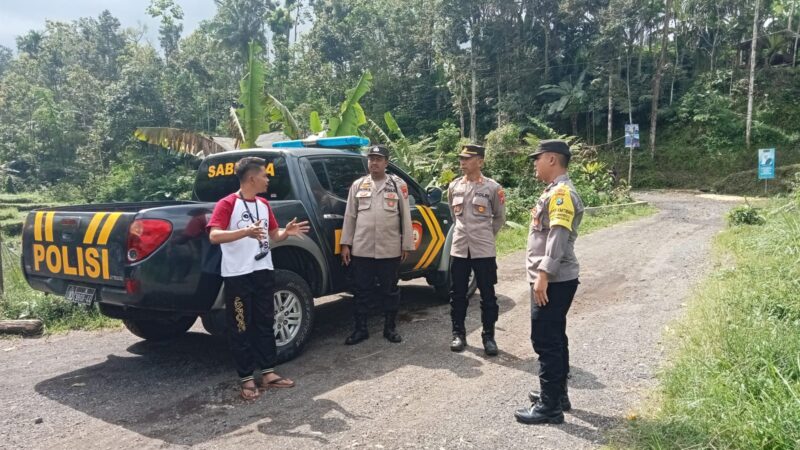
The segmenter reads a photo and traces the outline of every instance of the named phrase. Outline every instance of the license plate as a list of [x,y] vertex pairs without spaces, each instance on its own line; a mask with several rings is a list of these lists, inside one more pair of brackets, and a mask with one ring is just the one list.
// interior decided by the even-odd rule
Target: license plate
[[82,286],[74,285],[69,285],[66,293],[65,298],[73,303],[90,306],[93,302],[95,297],[95,288],[91,288]]

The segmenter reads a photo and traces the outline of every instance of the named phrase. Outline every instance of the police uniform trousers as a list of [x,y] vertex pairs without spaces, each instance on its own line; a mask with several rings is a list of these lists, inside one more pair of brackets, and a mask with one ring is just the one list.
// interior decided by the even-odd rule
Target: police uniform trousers
[[400,264],[400,257],[390,258],[372,258],[352,256],[351,261],[354,290],[355,317],[365,319],[369,312],[371,305],[382,305],[384,313],[395,313],[399,310],[400,296],[400,291],[398,287],[398,271]]
[[531,339],[533,347],[539,358],[539,375],[541,392],[546,394],[552,398],[558,398],[565,387],[569,370],[569,362],[568,339],[566,333],[566,316],[571,305],[579,284],[578,278],[569,281],[549,283],[547,289],[548,303],[541,307],[532,300],[531,313]]
[[471,258],[468,253],[468,258],[463,258],[452,256],[450,269],[452,278],[451,293],[451,317],[453,324],[453,331],[465,334],[465,320],[468,304],[467,294],[470,272],[474,272],[481,299],[481,318],[484,329],[493,327],[498,318],[498,307],[494,286],[497,281],[497,266],[495,257],[477,258]]
[[264,374],[273,371],[277,358],[276,343],[274,333],[274,271],[265,269],[243,275],[224,278],[225,284],[226,318],[228,339],[236,370],[243,382],[252,378],[253,371],[258,367]]

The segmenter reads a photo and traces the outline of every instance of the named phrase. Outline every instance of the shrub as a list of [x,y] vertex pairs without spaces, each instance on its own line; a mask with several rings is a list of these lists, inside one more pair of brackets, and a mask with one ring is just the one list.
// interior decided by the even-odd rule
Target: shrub
[[744,205],[733,208],[727,215],[728,222],[730,226],[745,225],[762,225],[766,223],[766,220],[760,212],[759,208],[755,208],[749,205]]

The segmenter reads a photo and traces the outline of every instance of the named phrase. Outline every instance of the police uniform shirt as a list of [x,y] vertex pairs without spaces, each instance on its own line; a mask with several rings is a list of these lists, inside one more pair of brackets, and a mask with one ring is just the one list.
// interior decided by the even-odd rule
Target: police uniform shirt
[[459,177],[448,186],[448,200],[452,215],[455,220],[455,226],[450,254],[456,257],[465,258],[469,257],[474,258],[496,257],[495,237],[505,223],[505,195],[503,189],[496,181],[485,177],[481,174],[479,180],[475,182],[470,182],[464,177]]
[[540,197],[535,208],[531,211],[532,217],[528,238],[526,263],[529,283],[535,282],[540,269],[548,274],[548,282],[558,282],[576,279],[579,274],[579,265],[574,252],[574,247],[584,210],[583,203],[567,175],[560,175],[548,186]]
[[401,251],[414,251],[414,244],[407,185],[399,177],[387,174],[382,180],[376,181],[369,175],[358,179],[353,183],[349,191],[340,243],[351,246],[351,254],[355,256],[380,259],[401,257]]

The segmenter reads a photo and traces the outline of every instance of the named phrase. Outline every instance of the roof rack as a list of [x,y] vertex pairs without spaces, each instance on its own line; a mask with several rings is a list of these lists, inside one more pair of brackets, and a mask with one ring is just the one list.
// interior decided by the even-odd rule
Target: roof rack
[[371,143],[368,138],[356,136],[347,136],[320,138],[313,136],[302,140],[292,140],[276,142],[272,144],[272,148],[302,148],[307,147],[330,148],[336,148],[355,149],[367,146]]

